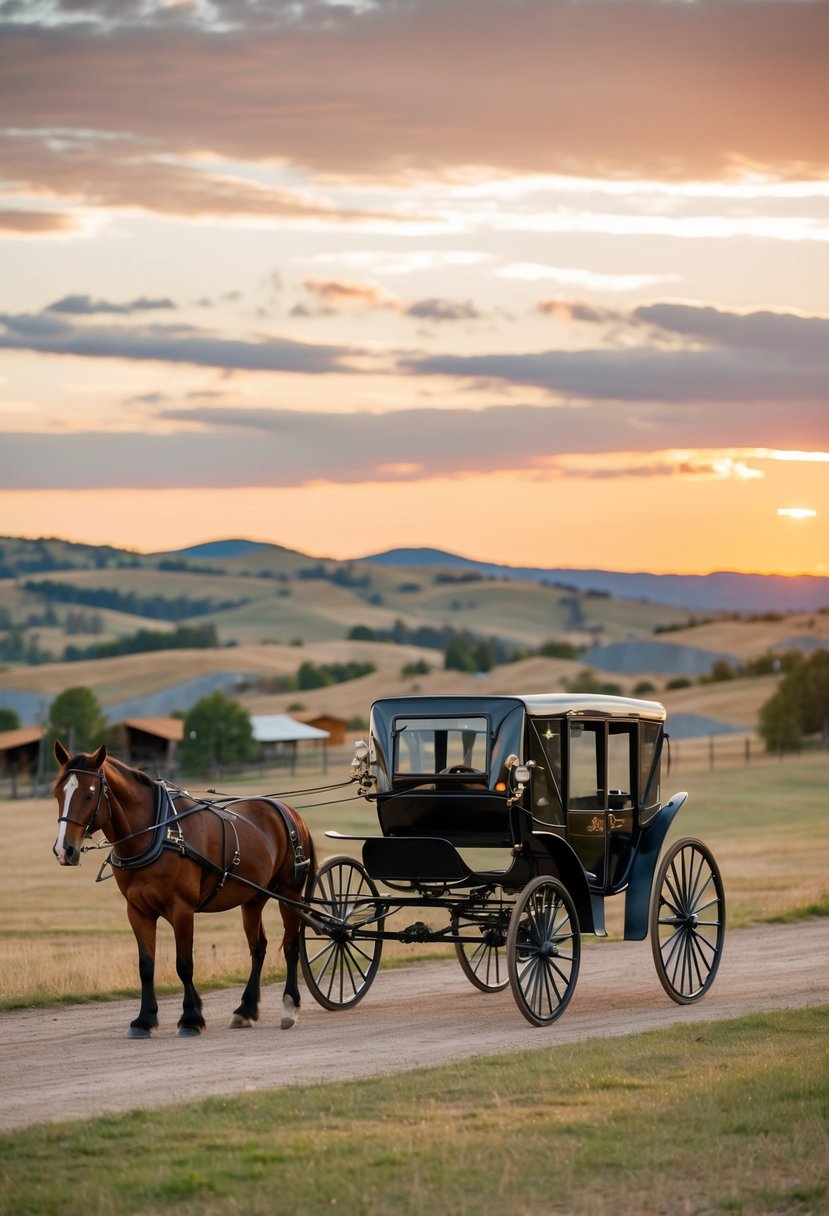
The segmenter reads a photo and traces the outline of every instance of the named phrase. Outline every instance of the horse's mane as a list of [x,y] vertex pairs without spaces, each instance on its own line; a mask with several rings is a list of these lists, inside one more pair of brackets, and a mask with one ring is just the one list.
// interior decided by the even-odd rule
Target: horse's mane
[[125,763],[109,755],[106,757],[106,762],[124,775],[132,778],[149,787],[154,785],[153,779],[143,771],[133,768]]

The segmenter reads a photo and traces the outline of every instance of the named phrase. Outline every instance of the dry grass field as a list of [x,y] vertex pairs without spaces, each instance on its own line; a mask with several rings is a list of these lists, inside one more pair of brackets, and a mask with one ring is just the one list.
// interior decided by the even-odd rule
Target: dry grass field
[[[94,882],[106,852],[87,853],[79,869],[60,869],[50,850],[56,833],[56,803],[51,798],[0,802],[0,828],[7,850],[7,876],[0,890],[0,1008],[137,992],[135,947],[123,901],[113,881]],[[795,914],[809,905],[826,905],[829,892],[829,820],[826,815],[826,790],[829,785],[829,753],[814,753],[784,760],[758,758],[748,767],[741,764],[710,772],[703,766],[681,767],[662,784],[665,797],[676,789],[688,789],[690,796],[670,835],[697,834],[711,845],[723,869],[730,926]],[[238,911],[197,917],[196,942],[197,979],[202,987],[241,981],[247,974],[248,959]],[[336,801],[351,794],[349,789],[324,796],[331,801],[305,810],[321,859],[335,851],[324,830],[376,831],[373,809],[361,800]],[[232,782],[232,793],[285,792],[291,802],[290,791],[340,779],[340,772],[304,769],[289,780],[277,772]],[[164,988],[179,991],[173,963],[172,934],[166,924],[160,928],[158,982]],[[281,924],[275,906],[266,921],[271,944],[270,975],[281,960],[278,954]],[[439,955],[442,948],[393,945],[383,955],[388,959]],[[624,899],[608,900],[608,926],[611,934],[619,934]],[[320,799],[299,796],[292,800],[298,807]]]

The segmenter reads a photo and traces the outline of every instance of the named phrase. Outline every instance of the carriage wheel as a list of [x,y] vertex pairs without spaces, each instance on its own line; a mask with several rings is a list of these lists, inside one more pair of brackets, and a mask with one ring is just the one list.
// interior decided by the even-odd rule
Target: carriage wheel
[[349,857],[334,857],[326,861],[317,872],[311,894],[311,907],[333,920],[331,930],[324,932],[305,922],[300,943],[300,961],[305,982],[314,999],[327,1010],[340,1010],[356,1005],[367,992],[378,970],[383,940],[360,936],[360,927],[373,931],[382,931],[384,921],[382,901],[372,902],[378,895],[378,889],[362,865]]
[[[506,957],[507,925],[492,918],[488,923],[481,918],[476,919],[454,912],[451,921],[453,935],[476,938],[474,941],[455,941],[455,949],[460,966],[468,980],[482,992],[497,992],[507,987],[509,980]],[[503,909],[504,905],[499,901],[498,908]]]
[[574,904],[566,888],[555,878],[540,876],[530,882],[523,890],[516,903],[511,920],[507,943],[507,957],[509,978],[515,1000],[526,1019],[536,1026],[548,1025],[563,1013],[573,994],[578,976],[580,957],[580,941],[578,919]]
[[658,976],[663,988],[674,1001],[681,1004],[694,1002],[702,997],[714,981],[722,953],[725,930],[725,899],[720,870],[709,848],[694,838],[683,838],[674,843],[663,858],[656,880],[650,914],[650,931],[652,950]]

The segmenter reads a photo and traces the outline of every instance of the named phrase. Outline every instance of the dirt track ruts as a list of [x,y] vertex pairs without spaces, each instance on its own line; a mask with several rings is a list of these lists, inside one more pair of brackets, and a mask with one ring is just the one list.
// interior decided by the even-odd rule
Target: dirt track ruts
[[229,1030],[228,1022],[241,988],[205,994],[206,1031],[198,1040],[175,1037],[181,999],[168,996],[160,1000],[160,1028],[150,1041],[127,1040],[125,1030],[137,1011],[137,1000],[0,1014],[0,1129],[7,1130],[37,1122],[70,1119],[256,1090],[374,1076],[483,1055],[562,1044],[668,1026],[735,1017],[747,1013],[829,1003],[829,922],[817,919],[794,925],[760,926],[729,932],[718,977],[710,993],[698,1004],[678,1007],[666,997],[657,979],[648,942],[592,942],[584,949],[577,988],[567,1012],[550,1028],[532,1028],[520,1014],[509,991],[486,995],[471,987],[454,961],[419,964],[380,972],[365,1000],[351,1011],[326,1013],[305,992],[299,1022],[292,1031],[280,1031],[281,989],[270,984],[265,990],[259,1025],[249,1030]]

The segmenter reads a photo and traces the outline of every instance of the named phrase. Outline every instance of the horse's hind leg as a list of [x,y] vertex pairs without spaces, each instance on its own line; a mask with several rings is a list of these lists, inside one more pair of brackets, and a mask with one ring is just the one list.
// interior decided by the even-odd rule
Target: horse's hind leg
[[176,946],[176,970],[184,989],[182,1015],[179,1020],[177,1034],[181,1037],[190,1037],[199,1035],[206,1025],[202,1012],[202,1002],[193,982],[193,950],[194,916],[192,907],[185,905],[177,909],[170,917],[170,922],[173,928]]
[[141,1003],[138,1017],[132,1021],[127,1033],[129,1038],[149,1038],[153,1029],[158,1026],[158,1007],[154,984],[154,976],[157,930],[156,919],[136,909],[132,904],[128,904],[128,918],[137,942],[139,974],[141,985]]
[[[300,939],[302,920],[292,909],[285,905],[281,905],[281,912],[285,930],[282,946],[287,966],[286,984],[283,994],[283,1009],[281,1021],[281,1029],[291,1029],[297,1022],[300,1004],[300,995],[298,985],[298,969],[300,950]],[[293,897],[298,900],[302,894],[298,893]]]
[[249,1028],[258,1018],[261,989],[261,977],[268,944],[263,925],[263,910],[266,900],[262,898],[242,905],[242,917],[251,957],[251,971],[239,1007],[234,1011],[230,1024],[230,1028]]

